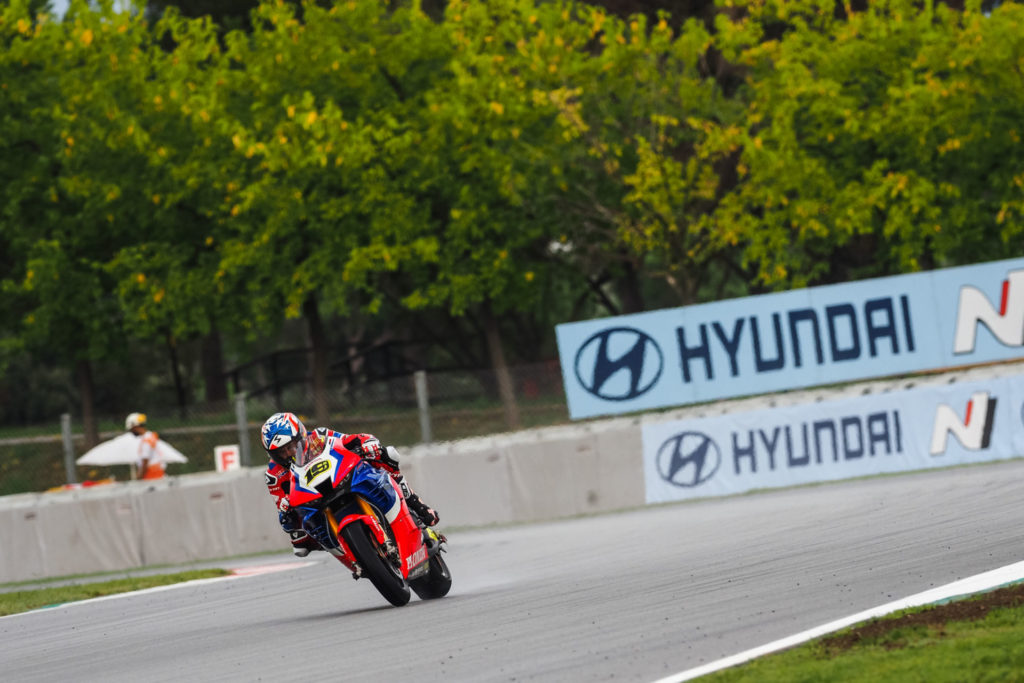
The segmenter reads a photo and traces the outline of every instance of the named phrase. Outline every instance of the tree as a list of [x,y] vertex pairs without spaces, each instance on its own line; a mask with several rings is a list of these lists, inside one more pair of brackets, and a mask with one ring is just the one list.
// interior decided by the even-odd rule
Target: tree
[[[134,100],[124,112],[125,145],[142,163],[128,183],[135,198],[132,211],[120,211],[142,227],[130,242],[123,244],[107,268],[118,280],[118,295],[127,328],[135,337],[167,344],[179,407],[183,410],[189,398],[179,370],[178,349],[184,341],[202,338],[204,386],[208,401],[226,398],[219,329],[237,327],[243,318],[231,293],[211,287],[220,268],[219,244],[225,229],[212,215],[223,201],[221,171],[223,156],[230,154],[231,144],[216,128],[212,113],[218,108],[216,74],[209,66],[222,57],[216,27],[207,21],[186,19],[170,11],[149,31],[149,44],[131,60],[138,80],[133,85]],[[167,37],[170,49],[160,49],[160,39]]]
[[117,90],[103,72],[113,53],[98,49],[100,43],[126,47],[131,38],[118,30],[124,25],[110,14],[85,12],[80,3],[72,5],[76,19],[58,24],[46,18],[29,17],[27,4],[15,3],[3,13],[5,73],[18,74],[4,106],[13,146],[23,152],[3,165],[8,183],[1,220],[17,262],[4,273],[3,289],[20,315],[13,327],[18,346],[53,358],[76,369],[88,444],[98,440],[93,404],[92,362],[113,355],[124,343],[116,304],[110,295],[112,285],[103,267],[120,235],[108,204],[120,197],[120,188],[103,177],[102,169],[115,168],[122,160],[106,153],[106,138],[100,125]]
[[260,4],[259,0],[149,0],[146,4],[146,11],[151,20],[155,21],[161,17],[167,9],[173,7],[184,17],[193,18],[209,17],[215,25],[222,31],[236,30],[247,30],[251,28],[249,21],[250,13]]
[[[221,246],[222,281],[240,283],[251,293],[249,316],[254,329],[265,330],[286,318],[305,317],[313,350],[312,372],[316,420],[328,421],[326,386],[328,344],[322,317],[326,311],[345,315],[365,309],[373,313],[382,303],[372,283],[352,278],[354,255],[378,234],[394,234],[424,220],[424,206],[416,201],[415,174],[407,174],[420,152],[410,123],[419,111],[422,93],[438,75],[445,56],[430,19],[413,8],[390,9],[386,3],[343,3],[326,9],[306,2],[299,13],[285,4],[260,6],[252,33],[232,32],[226,36],[227,51],[218,73],[222,96],[217,125],[232,141],[233,151],[222,170],[231,179],[218,215],[230,232]],[[431,246],[412,241],[400,248],[411,253]]]
[[[975,2],[960,11],[898,0],[869,5],[864,11],[836,17],[832,2],[744,4],[748,16],[733,24],[722,23],[722,41],[734,59],[751,66],[751,97],[743,139],[741,190],[730,197],[716,219],[733,226],[747,246],[746,260],[757,267],[761,282],[779,288],[897,273],[1019,254],[1021,179],[1020,119],[1024,110],[1017,64],[1022,46],[1022,6],[1008,3],[986,17]],[[770,30],[781,38],[767,40]]]
[[[735,264],[736,240],[705,218],[731,184],[726,169],[736,146],[742,109],[729,100],[701,68],[711,37],[694,21],[675,33],[665,18],[650,27],[641,15],[626,22],[592,7],[567,3],[504,2],[485,5],[452,3],[448,15],[460,47],[453,65],[460,77],[458,96],[468,104],[445,104],[457,132],[461,120],[471,121],[464,136],[487,140],[487,145],[463,143],[468,155],[495,160],[492,184],[520,207],[509,218],[515,222],[536,221],[539,228],[529,249],[532,269],[547,260],[550,269],[573,270],[611,313],[639,311],[648,306],[641,282],[656,279],[666,286],[656,297],[659,304],[696,302],[712,263]],[[504,233],[517,241],[522,228]]]

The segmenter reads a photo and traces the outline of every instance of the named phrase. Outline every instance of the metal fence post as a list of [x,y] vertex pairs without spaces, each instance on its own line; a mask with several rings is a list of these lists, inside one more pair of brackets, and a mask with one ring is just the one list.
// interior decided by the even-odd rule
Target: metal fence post
[[250,467],[250,454],[247,413],[246,398],[245,392],[239,392],[235,397],[235,411],[238,434],[239,449],[240,460],[243,467]]
[[75,457],[72,438],[71,421],[71,416],[68,412],[61,415],[61,428],[67,484],[76,484],[77,480],[75,465]]
[[421,433],[421,441],[424,443],[430,443],[432,439],[427,380],[426,372],[422,370],[414,371],[414,382],[418,408]]

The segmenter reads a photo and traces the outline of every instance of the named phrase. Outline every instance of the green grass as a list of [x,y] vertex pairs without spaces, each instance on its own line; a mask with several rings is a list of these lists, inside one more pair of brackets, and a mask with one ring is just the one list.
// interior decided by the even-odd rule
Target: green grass
[[204,569],[187,571],[169,574],[142,576],[114,580],[0,593],[0,617],[45,607],[110,595],[200,579],[222,577],[232,573],[224,569]]
[[[760,683],[798,683],[852,681],[903,683],[907,682],[1024,681],[1024,606],[994,607],[983,616],[958,620],[941,616],[942,605],[900,612],[886,618],[872,621],[782,652],[760,658],[743,665],[705,676],[698,680],[709,683],[755,682]],[[924,618],[908,624],[908,614]],[[969,601],[986,600],[985,593]],[[850,639],[848,635],[859,630],[857,638]],[[836,644],[844,636],[848,636],[843,644]]]

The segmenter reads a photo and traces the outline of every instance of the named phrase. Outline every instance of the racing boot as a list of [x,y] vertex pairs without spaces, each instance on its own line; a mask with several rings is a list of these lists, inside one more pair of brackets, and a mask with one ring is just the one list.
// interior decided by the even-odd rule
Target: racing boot
[[436,525],[439,521],[439,517],[436,511],[421,501],[419,497],[412,489],[405,480],[403,475],[399,472],[392,475],[394,479],[399,485],[402,493],[407,505],[420,526],[427,527]]
[[317,551],[322,549],[320,545],[310,536],[306,532],[299,530],[290,532],[291,542],[293,549],[293,554],[298,557],[306,557],[312,551]]
[[413,493],[406,498],[407,504],[414,518],[421,529],[425,545],[433,552],[434,546],[442,541],[444,536],[440,536],[431,528],[439,522],[439,516],[435,510],[421,501],[417,494]]
[[435,510],[422,502],[417,494],[412,493],[406,497],[406,501],[410,509],[423,526],[430,527],[435,526],[439,521],[439,516]]

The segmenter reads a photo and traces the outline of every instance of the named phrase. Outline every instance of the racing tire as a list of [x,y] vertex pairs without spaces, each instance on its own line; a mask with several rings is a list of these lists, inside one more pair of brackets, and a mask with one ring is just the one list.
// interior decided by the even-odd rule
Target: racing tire
[[369,529],[363,523],[352,523],[340,530],[346,543],[358,560],[363,573],[383,596],[394,606],[402,606],[408,603],[411,597],[410,590],[399,569],[395,567],[387,557],[385,550],[371,534]]
[[424,600],[440,598],[448,594],[452,583],[452,577],[440,551],[429,560],[428,571],[426,575],[409,582],[412,588],[420,598]]

